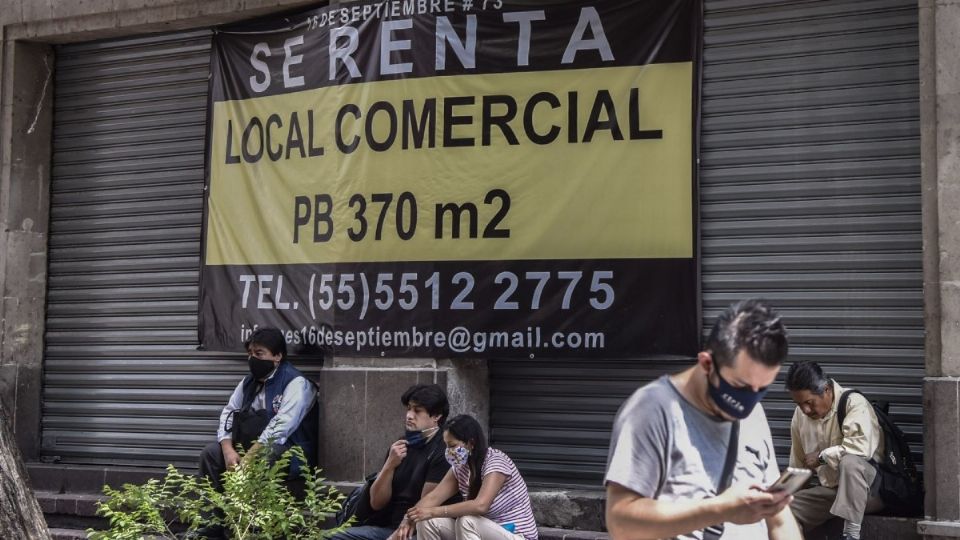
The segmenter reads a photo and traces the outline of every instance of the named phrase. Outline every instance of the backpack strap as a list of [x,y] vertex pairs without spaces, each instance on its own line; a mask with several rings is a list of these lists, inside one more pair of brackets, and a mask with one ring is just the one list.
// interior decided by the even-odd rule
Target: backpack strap
[[[732,422],[731,430],[725,460],[724,467],[721,474],[720,482],[717,488],[717,496],[725,491],[730,487],[739,452],[739,440],[740,420]],[[703,536],[704,540],[718,540],[723,536],[724,528],[724,522],[709,526],[703,529]]]
[[724,466],[721,476],[720,483],[718,487],[718,495],[730,487],[737,460],[739,447],[739,435],[740,421],[734,421],[731,427],[731,431],[726,454]]
[[[850,389],[842,392],[838,406],[837,414],[838,416],[838,425],[842,435],[843,425],[847,412],[847,402],[850,394],[856,393],[867,399],[868,405],[873,412],[876,418],[880,433],[880,441],[884,446],[885,452],[890,453],[887,448],[890,444],[890,428],[897,429],[895,425],[892,424],[883,411],[879,411],[871,401],[861,391],[854,389]],[[871,463],[876,464],[871,456],[868,459]],[[909,448],[907,448],[907,453],[909,456]]]
[[841,394],[837,409],[838,421],[842,432],[842,426],[846,416],[847,412],[847,405],[848,399],[850,394],[855,393],[865,397],[859,390],[854,389],[846,390]]

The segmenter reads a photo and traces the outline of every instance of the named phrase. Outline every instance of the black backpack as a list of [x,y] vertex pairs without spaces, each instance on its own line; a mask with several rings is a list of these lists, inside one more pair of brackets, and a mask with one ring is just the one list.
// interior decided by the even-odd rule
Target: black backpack
[[379,511],[375,511],[370,508],[369,492],[373,483],[378,476],[379,471],[367,476],[363,485],[356,488],[342,501],[340,510],[335,513],[335,522],[338,527],[344,525],[351,516],[356,517],[352,526],[376,525],[381,526],[389,526],[390,512],[390,505]]
[[[906,517],[922,516],[924,495],[922,479],[913,460],[903,432],[888,416],[885,407],[868,399],[872,406],[883,434],[884,454],[882,461],[878,463],[871,461],[877,469],[880,478],[879,495],[884,503],[884,514]],[[846,407],[848,398],[851,393],[856,393],[866,397],[863,393],[857,390],[847,390],[841,395],[837,410],[838,418],[841,429],[846,415]]]

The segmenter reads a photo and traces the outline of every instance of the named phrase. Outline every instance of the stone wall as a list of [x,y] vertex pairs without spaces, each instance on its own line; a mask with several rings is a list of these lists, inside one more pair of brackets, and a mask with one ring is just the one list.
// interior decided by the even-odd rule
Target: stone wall
[[488,418],[483,409],[488,399],[486,364],[475,361],[440,362],[430,359],[419,360],[413,359],[334,359],[330,366],[324,368],[321,378],[321,395],[322,399],[320,461],[324,467],[326,476],[335,481],[356,481],[380,469],[389,447],[403,432],[403,417],[405,410],[400,401],[403,392],[414,384],[437,384],[446,388],[451,400],[451,415],[470,413],[477,417],[486,428]]
[[923,205],[924,286],[926,331],[926,377],[924,382],[926,513],[929,520],[920,522],[919,531],[927,538],[960,537],[960,461],[960,312],[960,65],[957,61],[957,52],[960,48],[960,0],[919,0],[921,108],[921,178]]
[[40,397],[46,281],[46,255],[52,107],[52,55],[49,47],[23,42],[4,44],[2,51],[3,66],[2,117],[0,132],[0,281],[0,394],[8,411],[12,411],[12,426],[22,453],[29,458],[36,454],[39,443]]

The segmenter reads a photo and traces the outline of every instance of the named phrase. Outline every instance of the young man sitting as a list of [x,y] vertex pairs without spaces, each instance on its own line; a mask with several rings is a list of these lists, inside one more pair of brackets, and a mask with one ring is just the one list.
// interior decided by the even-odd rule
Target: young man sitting
[[[406,519],[406,512],[437,486],[450,468],[445,457],[446,447],[440,430],[449,414],[449,404],[445,392],[436,384],[419,384],[411,387],[401,396],[401,402],[407,408],[404,416],[405,437],[392,443],[387,452],[387,456],[376,479],[370,486],[367,500],[361,502],[360,523],[334,536],[332,540],[408,540],[415,532],[415,525]],[[447,502],[458,502],[457,497]]]

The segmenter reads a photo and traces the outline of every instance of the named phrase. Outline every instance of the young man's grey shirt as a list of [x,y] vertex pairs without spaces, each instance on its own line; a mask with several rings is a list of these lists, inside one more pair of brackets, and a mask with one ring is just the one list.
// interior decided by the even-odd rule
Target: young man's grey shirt
[[[664,376],[636,391],[621,407],[614,424],[608,458],[605,482],[614,482],[644,497],[667,501],[702,499],[716,496],[726,456],[732,424],[702,412],[686,400],[672,384],[668,376]],[[769,486],[778,479],[779,473],[769,428],[762,406],[757,405],[748,418],[741,421],[738,445],[738,456],[732,482]],[[725,524],[723,539],[768,538],[765,522],[745,526]],[[702,539],[702,530],[676,537],[690,539]]]

